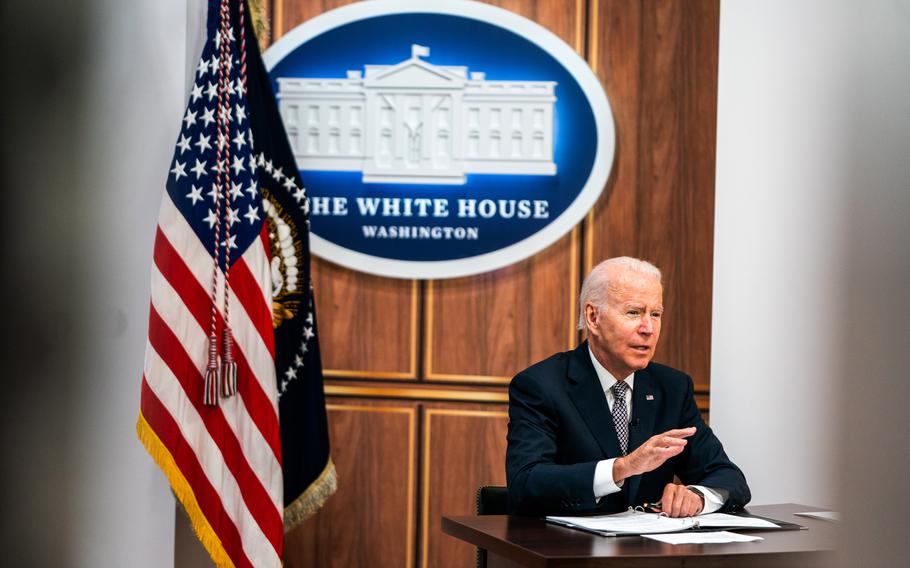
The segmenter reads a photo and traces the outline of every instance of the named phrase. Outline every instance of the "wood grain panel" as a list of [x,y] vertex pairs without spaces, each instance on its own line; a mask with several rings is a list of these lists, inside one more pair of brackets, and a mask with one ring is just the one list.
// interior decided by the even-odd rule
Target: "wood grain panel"
[[286,536],[285,565],[289,567],[341,567],[359,566],[407,568],[413,566],[416,528],[415,506],[416,488],[416,464],[417,409],[416,404],[329,398],[327,406],[333,457],[338,473],[338,489],[319,513]]
[[325,376],[397,379],[417,379],[417,369],[419,286],[416,281],[385,278],[360,273],[314,258],[314,283],[324,371]]
[[610,256],[612,251],[636,251],[637,228],[635,224],[637,213],[636,189],[638,185],[638,149],[640,106],[640,64],[641,2],[593,0],[590,5],[588,24],[588,62],[601,80],[609,99],[614,118],[616,134],[615,154],[610,177],[598,202],[589,214],[585,224],[586,245],[584,274],[588,273],[595,263]]
[[[580,232],[576,229],[542,252],[527,260],[493,272],[454,280],[428,282],[425,303],[425,379],[432,381],[507,383],[517,371],[555,352],[572,348],[578,339],[574,324],[580,265]],[[543,24],[580,53],[584,51],[584,0],[570,2],[551,0],[502,0],[488,2]]]
[[471,277],[428,283],[424,312],[427,318],[425,337],[425,378],[430,381],[487,382],[506,384],[516,372],[536,361],[574,345],[576,336],[573,326],[578,276],[577,231],[530,259],[496,271]]
[[606,87],[617,125],[617,149],[613,172],[602,197],[586,222],[586,273],[599,260],[620,255],[638,256],[654,262],[664,272],[666,319],[656,359],[689,372],[699,385],[709,386],[711,308],[713,253],[714,179],[716,131],[717,47],[719,23],[718,0],[701,0],[685,3],[668,0],[635,3],[622,1],[598,0],[591,3],[589,60]]
[[505,485],[505,471],[504,467],[508,414],[505,406],[453,405],[427,404],[423,414],[423,437],[421,511],[421,567],[443,567],[472,566],[475,556],[475,548],[442,533],[440,521],[442,515],[470,515],[474,513],[474,497],[476,489],[483,485]]
[[403,385],[399,383],[385,383],[373,380],[365,381],[329,381],[325,386],[325,394],[332,396],[346,396],[411,400],[438,401],[444,400],[460,402],[489,402],[508,403],[508,394],[505,389],[492,385],[472,385],[459,388],[453,388],[449,385],[426,383],[421,383],[410,385]]
[[276,41],[287,32],[306,21],[325,12],[354,2],[356,0],[272,0],[272,42]]

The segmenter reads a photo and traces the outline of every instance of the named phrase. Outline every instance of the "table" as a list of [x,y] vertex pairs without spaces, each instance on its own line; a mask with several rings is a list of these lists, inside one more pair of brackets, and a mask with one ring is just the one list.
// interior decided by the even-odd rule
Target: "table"
[[751,514],[803,525],[809,530],[775,531],[736,531],[763,537],[763,541],[751,543],[671,545],[637,536],[619,537],[603,537],[550,524],[540,518],[499,515],[442,518],[442,532],[488,550],[488,567],[493,568],[529,567],[538,568],[625,567],[747,567],[764,566],[825,567],[835,563],[835,548],[840,527],[837,523],[793,515],[797,512],[819,511],[818,507],[789,503],[748,507]]

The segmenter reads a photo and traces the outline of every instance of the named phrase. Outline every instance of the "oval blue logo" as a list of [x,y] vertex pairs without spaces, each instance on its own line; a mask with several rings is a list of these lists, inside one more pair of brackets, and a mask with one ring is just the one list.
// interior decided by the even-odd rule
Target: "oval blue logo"
[[269,49],[265,57],[287,133],[307,192],[313,252],[330,261],[357,270],[385,276],[413,278],[449,278],[492,270],[528,257],[556,241],[579,222],[596,201],[608,177],[613,158],[615,135],[608,100],[597,78],[576,52],[544,27],[505,10],[465,0],[425,3],[379,0],[346,6],[326,13],[292,30]]

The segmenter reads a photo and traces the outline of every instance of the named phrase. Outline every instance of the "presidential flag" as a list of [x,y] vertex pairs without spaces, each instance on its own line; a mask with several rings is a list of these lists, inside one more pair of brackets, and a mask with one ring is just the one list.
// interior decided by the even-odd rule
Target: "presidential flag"
[[330,459],[308,256],[306,195],[290,156],[283,129],[272,124],[275,107],[252,30],[248,6],[235,0],[210,0],[206,40],[169,169],[154,246],[149,327],[137,430],[141,441],[164,472],[204,546],[218,566],[281,566],[285,527],[315,511],[335,489],[334,468]]

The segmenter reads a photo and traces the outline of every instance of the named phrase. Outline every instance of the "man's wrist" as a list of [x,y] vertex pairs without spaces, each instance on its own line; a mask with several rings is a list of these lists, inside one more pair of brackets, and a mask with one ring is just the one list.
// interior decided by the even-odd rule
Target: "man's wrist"
[[635,473],[631,468],[628,457],[624,456],[616,459],[613,466],[613,478],[615,483],[619,483],[626,478],[633,476]]
[[701,506],[699,510],[699,513],[705,509],[705,504],[706,502],[704,493],[695,487],[687,486],[687,489],[692,492],[698,496],[701,502]]

